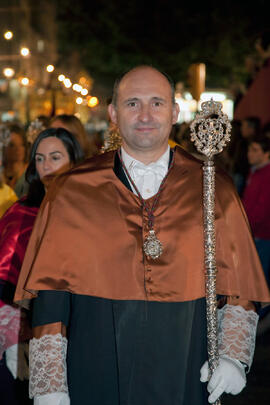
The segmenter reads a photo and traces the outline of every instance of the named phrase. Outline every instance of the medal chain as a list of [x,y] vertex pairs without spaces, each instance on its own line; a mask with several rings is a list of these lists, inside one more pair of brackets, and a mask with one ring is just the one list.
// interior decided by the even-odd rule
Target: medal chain
[[136,192],[139,198],[143,209],[144,207],[146,211],[148,216],[148,226],[150,230],[152,230],[154,226],[154,211],[156,207],[160,197],[165,181],[167,178],[170,171],[173,166],[174,162],[174,153],[170,164],[168,168],[167,174],[166,174],[161,183],[157,193],[156,194],[152,205],[150,208],[142,196],[130,175],[122,159],[121,154],[119,148],[117,152],[119,157],[119,158],[125,173]]

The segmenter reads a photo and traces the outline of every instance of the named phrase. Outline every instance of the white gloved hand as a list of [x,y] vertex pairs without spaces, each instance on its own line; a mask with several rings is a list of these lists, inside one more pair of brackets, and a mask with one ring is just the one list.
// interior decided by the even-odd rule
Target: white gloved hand
[[19,378],[20,380],[29,379],[29,367],[28,363],[29,353],[29,347],[28,343],[19,343],[9,347],[5,352],[6,356],[6,365],[10,371],[14,378],[14,379]]
[[36,395],[34,398],[34,405],[70,405],[70,399],[68,394],[67,393],[59,392],[54,392],[56,393],[52,393],[41,395]]
[[6,365],[15,380],[17,377],[18,358],[18,344],[15,344],[11,346],[5,351],[6,359]]
[[235,395],[240,393],[246,384],[246,376],[244,366],[240,361],[226,357],[220,357],[218,366],[209,381],[210,370],[209,371],[208,361],[205,362],[200,371],[201,375],[200,382],[206,382],[209,380],[207,387],[207,389],[210,394],[208,401],[210,403],[214,403],[224,392]]

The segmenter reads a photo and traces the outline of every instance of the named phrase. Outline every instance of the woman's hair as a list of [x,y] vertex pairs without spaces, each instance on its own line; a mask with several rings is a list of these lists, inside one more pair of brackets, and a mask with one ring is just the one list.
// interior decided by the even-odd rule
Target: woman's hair
[[[14,133],[20,136],[25,151],[24,160],[25,163],[28,162],[28,151],[29,151],[27,139],[25,131],[21,126],[17,124],[11,123],[12,124],[7,124],[7,129],[9,130],[10,134]],[[7,164],[7,146],[5,146],[3,152],[3,166],[5,167]]]
[[57,121],[61,122],[63,124],[63,128],[65,128],[75,136],[86,154],[88,153],[89,146],[89,142],[88,135],[82,123],[79,118],[78,119],[75,115],[69,114],[61,114],[53,117],[50,122],[51,127],[53,123]]
[[43,184],[40,179],[39,175],[36,169],[36,162],[35,158],[37,149],[39,145],[42,140],[51,137],[56,137],[62,141],[68,153],[69,157],[71,163],[76,164],[80,162],[84,159],[84,153],[77,139],[70,132],[63,128],[48,128],[43,131],[38,135],[33,144],[30,153],[29,164],[26,171],[25,176],[26,180],[29,185],[29,190],[27,194],[26,198],[22,203],[23,205],[32,206],[40,206],[45,194],[45,189]]

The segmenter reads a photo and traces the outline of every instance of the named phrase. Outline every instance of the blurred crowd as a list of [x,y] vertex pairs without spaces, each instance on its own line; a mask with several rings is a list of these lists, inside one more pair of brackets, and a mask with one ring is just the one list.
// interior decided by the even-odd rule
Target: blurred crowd
[[[1,385],[0,398],[4,398],[4,403],[17,405],[28,402],[27,386],[23,383],[27,378],[27,365],[16,371],[19,353],[27,359],[27,343],[30,337],[28,317],[13,306],[12,297],[26,248],[37,213],[47,188],[47,176],[57,174],[90,157],[118,148],[121,144],[121,137],[112,123],[108,121],[108,129],[103,133],[88,133],[82,122],[74,115],[61,114],[54,117],[39,116],[26,128],[18,123],[0,124],[0,298],[0,331],[2,335],[2,353],[0,349],[0,379],[6,383]],[[243,204],[267,281],[270,287],[270,217],[269,213],[270,201],[270,108],[268,122],[255,114],[246,115],[240,119],[235,117],[232,121],[231,142],[215,159],[217,170],[225,171],[235,186]],[[245,89],[235,101],[238,105],[245,92],[254,82],[260,70],[265,68],[270,59],[270,37],[262,38],[255,44],[262,57],[255,63],[251,56],[247,56],[250,72],[250,77]],[[204,160],[203,156],[198,153],[190,137],[190,123],[183,123],[173,126],[169,141],[171,147],[180,146],[197,159]],[[269,307],[262,310],[258,333],[263,333],[269,326]],[[14,389],[15,381],[18,386]],[[10,287],[8,292],[6,286]]]

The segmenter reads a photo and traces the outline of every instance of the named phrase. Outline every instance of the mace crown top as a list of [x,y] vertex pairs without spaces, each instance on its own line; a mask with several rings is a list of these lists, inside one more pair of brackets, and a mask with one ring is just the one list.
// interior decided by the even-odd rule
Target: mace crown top
[[230,140],[231,124],[227,115],[222,112],[222,103],[215,101],[211,98],[211,100],[202,103],[201,111],[190,125],[191,133],[191,141],[193,141],[198,151],[203,154],[210,160],[215,154],[219,154]]

